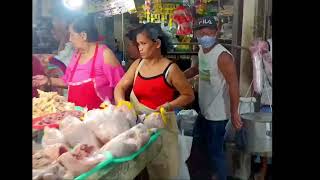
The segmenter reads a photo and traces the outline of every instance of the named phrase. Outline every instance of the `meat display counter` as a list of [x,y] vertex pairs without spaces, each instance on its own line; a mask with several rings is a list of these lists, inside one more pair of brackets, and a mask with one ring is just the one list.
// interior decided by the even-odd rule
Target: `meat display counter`
[[[133,159],[132,160],[121,163],[116,163],[112,164],[100,169],[93,174],[86,178],[84,179],[91,180],[107,180],[105,179],[112,180],[124,179],[128,180],[133,179],[141,172],[142,172],[145,167],[154,159],[155,159],[162,149],[163,146],[162,141],[162,136],[158,136],[156,140],[147,147],[142,153],[138,155]],[[42,149],[41,140],[40,142],[35,139],[34,138],[32,145],[33,149],[33,153],[37,153],[36,152],[41,150]]]
[[[133,179],[154,159],[155,159],[162,149],[163,146],[161,133],[159,131],[150,137],[149,142],[136,152],[130,156],[117,158],[114,159],[111,154],[111,159],[115,160],[108,161],[106,165],[102,165],[103,163],[98,165],[93,169],[88,172],[79,176],[74,180],[107,180],[105,179],[112,180],[124,179],[128,180]],[[160,130],[163,131],[165,130]]]

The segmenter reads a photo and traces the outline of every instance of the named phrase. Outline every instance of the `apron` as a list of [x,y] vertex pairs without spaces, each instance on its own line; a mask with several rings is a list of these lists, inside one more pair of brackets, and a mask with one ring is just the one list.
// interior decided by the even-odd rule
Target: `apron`
[[98,93],[96,88],[95,77],[95,70],[94,70],[97,52],[98,50],[98,44],[96,44],[95,52],[94,55],[89,79],[83,80],[84,81],[72,83],[72,79],[73,77],[79,62],[81,55],[82,54],[79,55],[75,65],[72,71],[71,70],[71,75],[69,80],[68,89],[68,101],[73,103],[77,106],[86,107],[90,110],[95,108],[99,108],[100,104],[103,102],[103,98],[100,97]]
[[[153,180],[154,179],[159,179],[163,180],[170,179],[175,179],[179,176],[180,156],[180,151],[178,141],[178,134],[179,132],[177,124],[176,117],[174,111],[170,111],[172,112],[167,112],[167,117],[168,119],[166,128],[162,129],[160,137],[161,137],[161,141],[157,141],[154,143],[162,143],[160,153],[152,160],[150,164],[147,165],[147,170],[149,175],[149,179]],[[140,103],[132,90],[130,96],[130,101],[133,105],[138,115],[139,114],[149,114],[156,111],[149,108]],[[135,74],[134,81],[135,81],[137,74],[141,66],[143,61],[142,61],[137,68]]]

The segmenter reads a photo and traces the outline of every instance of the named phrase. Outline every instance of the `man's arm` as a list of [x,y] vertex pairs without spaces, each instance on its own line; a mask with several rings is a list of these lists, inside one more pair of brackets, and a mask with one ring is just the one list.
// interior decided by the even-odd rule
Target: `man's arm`
[[198,73],[198,67],[192,66],[194,67],[191,67],[188,69],[184,71],[184,74],[187,79],[191,78],[197,75]]
[[195,76],[199,73],[198,68],[198,57],[192,56],[191,58],[192,64],[191,62],[191,67],[188,69],[184,71],[185,76],[187,79],[191,78]]
[[229,87],[230,103],[231,118],[234,126],[236,129],[240,129],[242,124],[240,118],[238,111],[239,101],[239,88],[238,81],[235,64],[231,55],[225,52],[223,52],[219,57],[218,61],[218,65],[219,69],[222,73]]

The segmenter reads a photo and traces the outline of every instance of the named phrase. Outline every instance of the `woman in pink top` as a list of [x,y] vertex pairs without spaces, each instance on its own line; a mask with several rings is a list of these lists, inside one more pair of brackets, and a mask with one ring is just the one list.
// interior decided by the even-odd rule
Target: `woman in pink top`
[[123,69],[119,63],[119,62],[111,50],[104,45],[100,45],[96,43],[98,39],[98,34],[92,19],[88,16],[78,19],[69,26],[70,40],[76,49],[73,55],[70,63],[63,78],[54,78],[41,75],[33,77],[33,86],[37,87],[43,85],[47,84],[55,86],[68,88],[68,101],[73,102],[78,106],[87,107],[89,109],[98,108],[103,101],[107,100],[114,102],[113,92],[114,88],[120,80],[124,73]]
[[[33,76],[40,75],[44,75],[45,73],[44,68],[41,64],[40,60],[35,56],[32,56],[32,72]],[[32,91],[32,97],[38,97],[38,95],[37,88],[34,88],[33,86]]]

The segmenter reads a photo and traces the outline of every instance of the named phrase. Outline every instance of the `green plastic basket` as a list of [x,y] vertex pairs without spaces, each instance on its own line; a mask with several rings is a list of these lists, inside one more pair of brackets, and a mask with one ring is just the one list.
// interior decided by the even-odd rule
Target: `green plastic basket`
[[133,160],[134,159],[139,155],[144,152],[147,148],[157,140],[161,133],[161,131],[159,130],[151,136],[147,144],[146,144],[137,151],[131,155],[129,156],[117,158],[114,158],[112,154],[109,152],[108,151],[104,153],[106,160],[100,163],[88,172],[82,174],[76,178],[74,179],[77,180],[84,180],[96,173],[102,169],[111,169],[113,164],[117,164],[122,163]]

